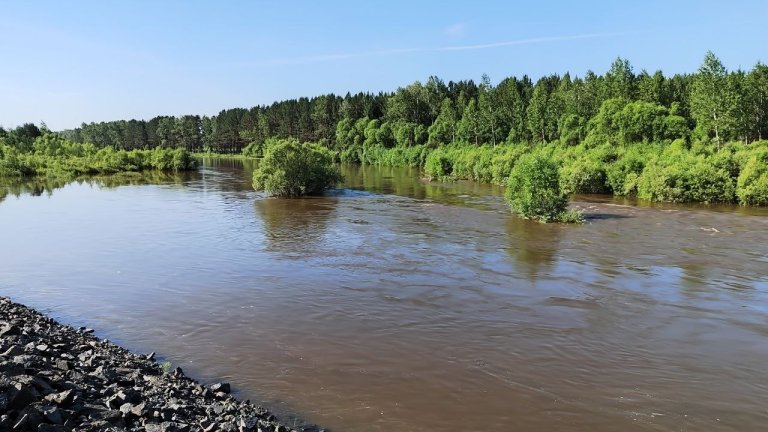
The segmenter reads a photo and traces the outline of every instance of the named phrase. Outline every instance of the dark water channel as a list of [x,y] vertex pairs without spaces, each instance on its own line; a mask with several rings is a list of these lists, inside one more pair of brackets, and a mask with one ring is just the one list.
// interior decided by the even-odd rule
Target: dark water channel
[[98,334],[139,352],[156,351],[201,380],[229,380],[240,393],[286,415],[294,414],[337,431],[557,431],[755,431],[768,429],[768,210],[730,207],[636,206],[595,197],[581,197],[575,202],[591,216],[584,226],[542,225],[511,217],[495,187],[470,183],[426,184],[408,169],[346,168],[346,187],[325,197],[300,200],[263,199],[250,188],[249,170],[238,161],[208,161],[198,174],[0,188],[0,294],[41,309],[67,323],[97,328]]

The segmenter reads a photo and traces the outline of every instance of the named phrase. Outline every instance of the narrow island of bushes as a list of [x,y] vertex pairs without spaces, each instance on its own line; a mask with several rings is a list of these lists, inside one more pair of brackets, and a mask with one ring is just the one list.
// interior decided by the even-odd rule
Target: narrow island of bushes
[[74,177],[84,175],[111,174],[125,172],[135,172],[148,170],[171,171],[188,170],[197,168],[197,162],[187,150],[179,148],[173,149],[158,148],[150,149],[118,150],[110,146],[99,148],[89,143],[77,143],[67,140],[58,134],[47,132],[27,141],[19,140],[15,141],[0,137],[0,177]]

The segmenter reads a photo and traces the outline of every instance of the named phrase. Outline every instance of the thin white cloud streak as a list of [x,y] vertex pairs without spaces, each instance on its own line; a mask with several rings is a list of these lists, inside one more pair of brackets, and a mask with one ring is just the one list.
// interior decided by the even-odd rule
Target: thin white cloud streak
[[434,49],[441,52],[450,51],[480,50],[503,47],[535,44],[551,42],[555,42],[602,38],[619,35],[615,33],[600,33],[596,34],[591,34],[551,37],[547,37],[524,39],[484,44],[451,46]]
[[254,62],[258,65],[291,65],[324,62],[355,58],[385,56],[414,53],[441,52],[467,51],[500,48],[505,47],[569,41],[604,38],[622,35],[626,33],[595,33],[589,34],[532,38],[473,45],[460,45],[431,48],[401,48],[352,53],[344,53],[321,55],[281,58]]

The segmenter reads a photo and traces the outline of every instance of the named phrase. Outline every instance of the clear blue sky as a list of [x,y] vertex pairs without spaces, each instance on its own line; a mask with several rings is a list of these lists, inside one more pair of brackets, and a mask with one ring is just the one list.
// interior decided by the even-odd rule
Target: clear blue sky
[[44,121],[54,130],[78,126],[83,122],[152,117],[156,115],[213,114],[224,108],[254,106],[282,99],[333,92],[391,90],[434,74],[446,80],[476,79],[486,72],[495,83],[507,76],[527,74],[533,78],[552,73],[582,74],[590,69],[602,74],[617,56],[629,58],[636,71],[661,69],[667,73],[692,72],[698,67],[706,51],[712,49],[729,69],[750,68],[759,60],[768,63],[768,2],[764,0],[745,1],[551,1],[322,1],[8,1],[0,0],[0,126]]

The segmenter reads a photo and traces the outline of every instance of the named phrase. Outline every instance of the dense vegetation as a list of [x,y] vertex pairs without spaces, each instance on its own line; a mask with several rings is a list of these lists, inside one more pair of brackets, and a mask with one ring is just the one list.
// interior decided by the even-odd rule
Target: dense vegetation
[[618,58],[603,76],[589,71],[582,77],[567,74],[544,76],[535,82],[526,76],[505,78],[495,85],[485,76],[479,84],[472,81],[445,82],[435,77],[400,88],[393,93],[328,95],[277,102],[271,105],[225,110],[214,116],[157,117],[148,121],[136,120],[86,124],[61,134],[70,140],[121,149],[170,148],[261,156],[268,138],[287,138],[316,143],[333,151],[339,161],[422,167],[428,177],[447,179],[465,178],[505,184],[518,158],[535,151],[557,161],[561,189],[566,193],[611,193],[661,201],[738,202],[747,205],[768,205],[767,144],[763,141],[768,135],[768,66],[759,63],[748,71],[728,71],[714,54],[708,52],[697,73],[667,76],[662,73],[635,72],[627,60]]
[[547,222],[557,221],[562,222],[581,222],[581,213],[567,210],[567,195],[563,191],[559,183],[558,164],[553,160],[540,153],[533,153],[522,156],[511,171],[506,192],[506,197],[513,211],[522,217]]
[[333,159],[332,153],[327,149],[316,144],[306,143],[302,144],[293,138],[284,140],[268,140],[264,150],[264,158],[253,173],[253,185],[256,190],[265,190],[270,196],[287,197],[298,197],[306,195],[317,195],[339,183],[343,179]]
[[150,170],[184,170],[196,168],[196,162],[186,149],[166,149],[160,148],[141,150],[117,150],[110,146],[98,148],[92,144],[78,143],[67,140],[60,135],[39,129],[33,125],[25,125],[0,136],[0,177],[55,176],[70,176],[117,173]]

